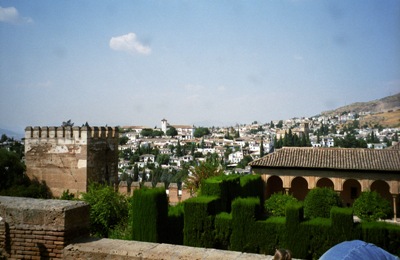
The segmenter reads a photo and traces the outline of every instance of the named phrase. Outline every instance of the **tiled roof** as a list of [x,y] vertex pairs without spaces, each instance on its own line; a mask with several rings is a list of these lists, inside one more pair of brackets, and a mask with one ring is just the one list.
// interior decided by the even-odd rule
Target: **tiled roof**
[[384,149],[380,150],[355,148],[321,148],[287,147],[276,151],[252,162],[249,165],[253,167],[278,168],[316,168],[329,169],[352,170],[367,170],[390,171],[400,171],[400,150],[396,149]]

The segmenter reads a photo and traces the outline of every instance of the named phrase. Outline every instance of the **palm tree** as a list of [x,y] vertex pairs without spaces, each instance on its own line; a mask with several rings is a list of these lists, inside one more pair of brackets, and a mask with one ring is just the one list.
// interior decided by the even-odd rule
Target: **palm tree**
[[202,181],[208,178],[221,175],[224,173],[221,166],[217,163],[207,162],[201,162],[199,165],[195,166],[193,170],[191,172],[188,177],[184,182],[186,188],[190,190],[191,194],[197,194],[201,188],[201,185]]

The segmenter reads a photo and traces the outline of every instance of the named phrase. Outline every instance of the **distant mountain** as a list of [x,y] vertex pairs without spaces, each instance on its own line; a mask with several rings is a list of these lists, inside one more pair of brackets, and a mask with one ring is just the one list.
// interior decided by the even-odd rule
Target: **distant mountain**
[[23,139],[24,135],[23,133],[19,133],[9,130],[1,128],[0,129],[0,137],[4,134],[8,137],[13,138],[17,140]]
[[372,101],[366,102],[358,102],[348,105],[332,110],[322,112],[321,114],[327,116],[340,114],[344,112],[353,112],[357,113],[364,112],[378,113],[387,112],[391,110],[395,111],[396,110],[400,109],[400,93],[380,99]]

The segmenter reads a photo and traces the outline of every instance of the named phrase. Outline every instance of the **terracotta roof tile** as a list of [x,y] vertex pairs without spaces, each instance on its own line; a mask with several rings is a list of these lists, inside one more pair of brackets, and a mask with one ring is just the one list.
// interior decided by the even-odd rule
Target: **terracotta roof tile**
[[342,169],[343,170],[368,170],[391,171],[400,171],[400,150],[396,149],[385,149],[381,150],[354,148],[323,148],[285,147],[250,163],[249,165],[253,167],[271,167],[304,168]]

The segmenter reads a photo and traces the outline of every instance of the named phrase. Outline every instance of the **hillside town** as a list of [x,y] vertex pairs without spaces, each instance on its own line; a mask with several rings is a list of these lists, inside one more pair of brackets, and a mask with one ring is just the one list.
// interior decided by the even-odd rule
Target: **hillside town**
[[[162,181],[170,175],[174,175],[186,167],[211,158],[218,159],[227,174],[231,173],[248,174],[251,170],[248,163],[285,146],[334,147],[384,149],[398,143],[398,135],[400,128],[385,128],[377,124],[372,126],[366,125],[360,125],[360,118],[371,113],[359,113],[347,112],[331,116],[318,116],[310,118],[294,118],[286,120],[278,120],[263,124],[254,121],[250,124],[239,124],[228,127],[201,127],[190,125],[170,124],[166,119],[162,119],[160,126],[154,128],[143,126],[124,126],[120,128],[119,162],[118,166],[120,180],[132,179],[136,181]],[[164,171],[157,176],[158,180],[152,180],[154,169],[160,169]],[[140,172],[134,177],[135,165]],[[171,179],[180,182],[179,178]]]

